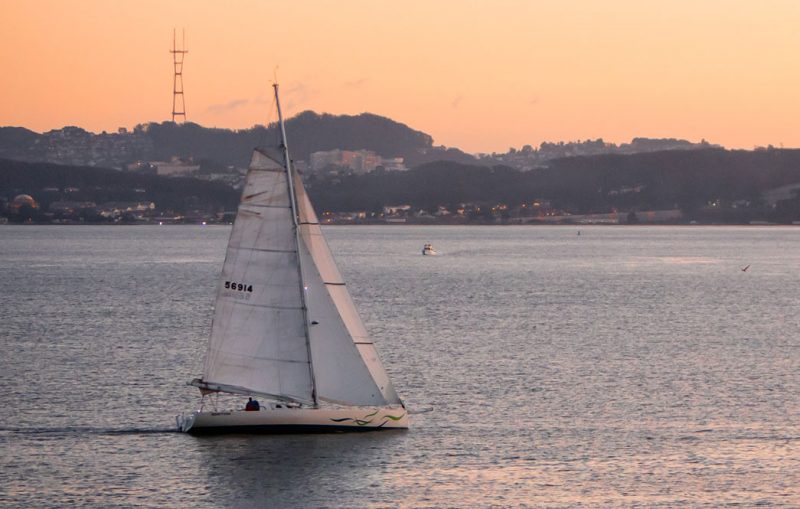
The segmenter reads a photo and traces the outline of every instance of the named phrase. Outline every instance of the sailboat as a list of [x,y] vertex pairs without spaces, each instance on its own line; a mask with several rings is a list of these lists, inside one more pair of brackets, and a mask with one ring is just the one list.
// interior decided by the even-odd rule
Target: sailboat
[[[273,84],[281,139],[279,150],[257,149],[253,152],[240,204],[231,232],[217,292],[212,327],[201,377],[189,382],[201,390],[201,409],[176,417],[178,430],[194,434],[234,432],[256,433],[360,431],[409,428],[408,413],[385,370],[361,320],[327,244],[304,186],[290,159],[277,84]],[[206,410],[206,396],[213,401],[221,392],[264,400],[258,409]]]

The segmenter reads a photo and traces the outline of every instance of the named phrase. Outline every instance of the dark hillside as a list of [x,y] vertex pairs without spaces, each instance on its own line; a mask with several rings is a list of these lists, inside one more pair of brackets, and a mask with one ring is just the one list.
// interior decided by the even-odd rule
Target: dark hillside
[[[240,193],[223,184],[193,179],[163,177],[123,172],[101,168],[64,166],[46,163],[29,163],[0,159],[0,196],[10,201],[17,194],[30,194],[45,208],[53,201],[67,200],[72,201],[91,201],[99,204],[111,201],[153,201],[160,209],[182,212],[192,209],[215,211],[236,209]],[[47,190],[54,187],[57,191]]]
[[[412,157],[426,152],[432,145],[432,137],[386,118],[366,113],[357,116],[320,114],[307,111],[287,120],[286,126],[292,157],[298,160],[308,160],[311,153],[336,149],[351,150],[367,149],[387,157]],[[164,160],[174,155],[214,160],[227,164],[246,166],[253,148],[267,144],[274,145],[278,143],[279,133],[276,124],[235,131],[224,129],[206,128],[193,123],[179,124],[165,122],[148,124],[140,127],[153,142],[154,151],[153,158]]]
[[8,154],[13,154],[28,151],[34,144],[41,135],[25,128],[19,127],[0,127],[0,157],[4,157]]
[[346,177],[336,184],[312,179],[309,191],[318,209],[335,211],[352,210],[375,210],[385,205],[411,204],[420,208],[431,209],[439,205],[466,202],[501,201],[511,202],[519,201],[533,192],[528,176],[514,169],[503,167],[487,167],[449,162],[428,163],[406,172],[376,172],[367,175]]
[[[713,200],[733,201],[738,200],[754,201],[766,190],[789,184],[800,182],[800,150],[729,151],[720,149],[654,152],[628,155],[606,155],[560,159],[551,162],[550,167],[537,173],[539,184],[554,197],[572,201],[583,210],[606,206],[610,203],[619,207],[658,208],[671,208],[677,206],[683,208],[700,207]],[[626,187],[639,187],[640,191],[620,193]]]
[[[526,172],[498,166],[490,168],[447,162],[432,163],[404,173],[377,173],[331,180],[312,180],[310,192],[318,205],[332,211],[357,210],[374,210],[376,204],[407,204],[427,209],[435,205],[466,202],[504,203],[510,206],[542,199],[552,202],[554,208],[569,211],[574,214],[605,213],[614,210],[650,210],[679,208],[691,215],[709,206],[751,208],[746,216],[789,220],[790,212],[777,214],[763,200],[764,191],[800,182],[800,150],[727,151],[721,149],[685,150],[623,155],[604,155],[553,160],[548,168]],[[776,210],[793,210],[790,203],[779,203]]]

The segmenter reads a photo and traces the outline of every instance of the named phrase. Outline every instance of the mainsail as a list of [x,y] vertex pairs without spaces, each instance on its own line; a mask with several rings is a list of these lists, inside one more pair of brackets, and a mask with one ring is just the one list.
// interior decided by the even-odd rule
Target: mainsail
[[205,361],[202,382],[210,386],[219,386],[230,392],[253,393],[301,402],[313,402],[313,387],[299,276],[297,245],[285,167],[259,151],[254,151],[240,204],[230,237],[217,295],[211,335]]
[[216,302],[213,324],[202,379],[195,383],[202,388],[245,394],[260,394],[277,399],[309,404],[321,400],[344,405],[381,405],[401,403],[385,371],[335,264],[301,180],[282,159],[256,149],[251,161],[242,198],[229,242]]

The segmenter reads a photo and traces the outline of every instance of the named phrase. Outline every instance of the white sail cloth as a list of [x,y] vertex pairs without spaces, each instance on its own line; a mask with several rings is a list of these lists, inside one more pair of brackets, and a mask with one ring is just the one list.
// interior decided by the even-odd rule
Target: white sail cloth
[[299,178],[293,178],[298,211],[299,235],[295,228],[286,167],[259,151],[254,151],[241,202],[230,238],[217,297],[211,335],[205,361],[202,382],[240,392],[250,392],[303,403],[314,402],[314,390],[319,399],[349,405],[379,405],[401,403],[365,330],[323,237],[316,217]]
[[299,176],[295,174],[294,182],[300,225],[300,255],[305,287],[308,318],[310,322],[309,333],[313,364],[318,396],[322,399],[335,402],[363,405],[399,404],[400,400],[384,368],[360,318],[322,233],[318,220]]
[[210,340],[203,373],[203,382],[235,387],[257,393],[306,402],[313,401],[311,375],[305,331],[298,265],[298,257],[285,169],[256,150],[253,155],[242,198],[229,242],[218,290]]

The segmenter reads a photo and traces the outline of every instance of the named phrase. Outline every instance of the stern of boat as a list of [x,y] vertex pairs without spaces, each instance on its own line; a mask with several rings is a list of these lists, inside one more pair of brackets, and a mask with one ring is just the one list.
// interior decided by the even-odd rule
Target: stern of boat
[[193,427],[197,413],[194,412],[189,414],[181,414],[176,416],[176,420],[177,430],[184,433],[188,432]]

